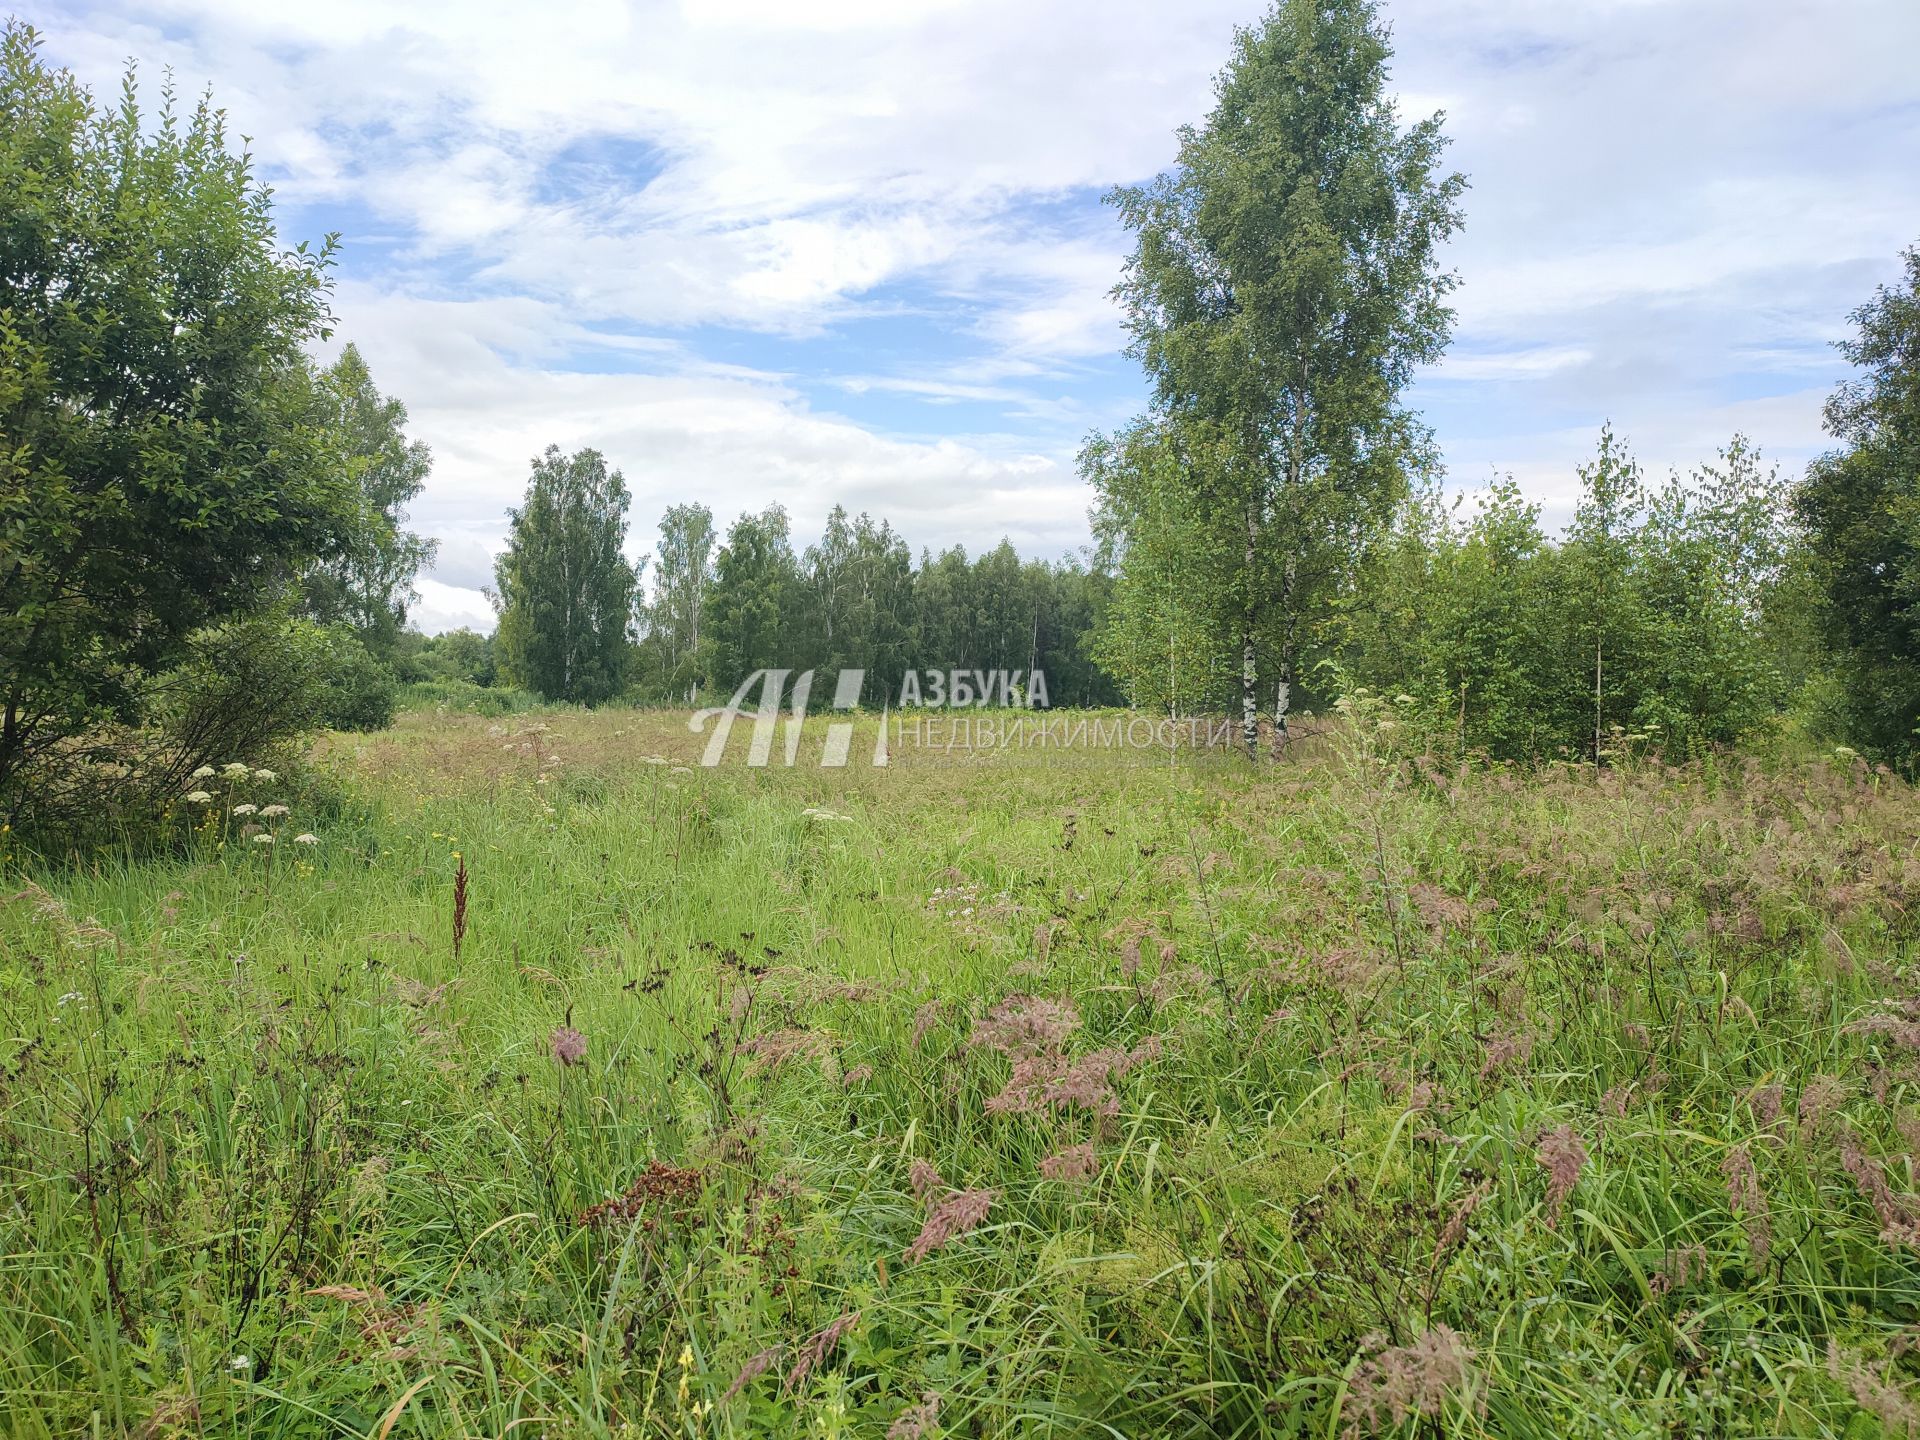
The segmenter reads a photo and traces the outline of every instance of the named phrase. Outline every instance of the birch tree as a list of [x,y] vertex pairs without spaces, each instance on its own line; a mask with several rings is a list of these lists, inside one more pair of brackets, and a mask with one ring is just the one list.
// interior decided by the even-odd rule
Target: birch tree
[[1398,400],[1415,367],[1440,356],[1453,318],[1445,302],[1455,278],[1438,266],[1438,247],[1460,223],[1464,177],[1439,172],[1445,138],[1439,114],[1402,128],[1387,88],[1388,35],[1372,0],[1281,0],[1260,25],[1236,33],[1233,57],[1216,81],[1216,106],[1202,128],[1183,127],[1175,168],[1149,183],[1110,194],[1135,242],[1119,287],[1132,346],[1153,383],[1156,416],[1177,431],[1204,433],[1225,456],[1195,470],[1184,513],[1196,549],[1230,557],[1217,602],[1230,608],[1244,744],[1256,754],[1261,693],[1272,680],[1275,722],[1284,732],[1297,670],[1302,624],[1405,492],[1406,473],[1427,463],[1426,435]]
[[511,511],[510,544],[496,562],[496,603],[501,613],[496,643],[511,679],[550,699],[593,705],[619,693],[630,648],[627,631],[638,575],[623,553],[630,496],[621,473],[609,469],[600,453],[588,448],[568,457],[553,445],[535,462],[524,505]]

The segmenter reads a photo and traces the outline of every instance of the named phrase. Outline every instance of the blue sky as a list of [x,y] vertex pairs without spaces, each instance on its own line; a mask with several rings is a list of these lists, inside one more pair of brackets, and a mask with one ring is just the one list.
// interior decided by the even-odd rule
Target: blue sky
[[[443,546],[414,614],[426,629],[492,621],[480,591],[532,456],[548,444],[599,446],[629,479],[637,555],[667,504],[702,499],[725,525],[740,510],[784,502],[804,543],[836,501],[889,518],[915,547],[1013,541],[1027,553],[1062,555],[1087,542],[1087,495],[1072,467],[1087,431],[1122,423],[1145,397],[1108,296],[1127,244],[1100,194],[1169,164],[1177,125],[1202,119],[1233,28],[1260,15],[1247,0],[682,0],[678,3],[260,5],[252,0],[149,0],[22,12],[46,32],[50,55],[108,94],[129,57],[191,92],[209,86],[273,184],[289,240],[342,231],[338,336],[356,341],[437,459],[413,520]],[[1384,7],[1396,30],[1395,86],[1407,116],[1446,110],[1454,165],[1468,174],[1467,225],[1447,256],[1461,276],[1454,347],[1410,397],[1434,428],[1456,487],[1511,473],[1557,522],[1569,513],[1576,467],[1610,419],[1654,476],[1692,469],[1741,431],[1791,478],[1822,445],[1820,403],[1845,371],[1831,344],[1920,229],[1920,4],[1902,0],[1404,0]]]

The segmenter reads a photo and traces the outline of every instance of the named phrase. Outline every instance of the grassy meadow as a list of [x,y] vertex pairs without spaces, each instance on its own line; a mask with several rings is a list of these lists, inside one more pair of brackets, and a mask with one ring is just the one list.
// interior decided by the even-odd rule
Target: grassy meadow
[[1530,772],[1447,766],[1396,751],[1395,731],[1364,713],[1256,769],[1227,755],[895,749],[890,767],[817,768],[818,722],[795,768],[747,769],[744,727],[712,771],[682,714],[609,710],[488,716],[412,711],[381,735],[331,738],[285,775],[205,778],[169,857],[54,863],[8,854],[0,895],[0,1432],[12,1437],[1260,1436],[1904,1436],[1920,1415],[1920,1164],[1919,809],[1911,789],[1842,753]]

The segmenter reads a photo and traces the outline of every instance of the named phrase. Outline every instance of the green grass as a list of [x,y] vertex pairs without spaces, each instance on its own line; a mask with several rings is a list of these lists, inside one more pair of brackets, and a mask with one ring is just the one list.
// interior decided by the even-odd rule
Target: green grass
[[[271,847],[209,820],[178,860],[49,868],[9,859],[0,916],[0,1430],[10,1436],[882,1436],[927,1394],[940,1397],[926,1435],[1856,1435],[1901,1434],[1920,1302],[1913,1167],[1920,805],[1901,783],[1825,758],[1522,774],[1434,769],[1355,729],[1319,739],[1273,765],[1089,751],[897,752],[887,769],[796,768],[692,767],[703,741],[671,714],[606,711],[505,717],[409,713],[394,731],[323,746],[328,786],[243,783],[216,803],[290,804]],[[1094,1103],[1007,1108],[1014,1057],[973,1039],[988,1010],[1022,993],[1072,1007],[1073,1028],[1036,1026],[1027,1069]],[[969,1188],[994,1192],[977,1227],[910,1261],[930,1205]],[[1536,1151],[1564,1126],[1589,1154],[1561,1205]],[[1459,1339],[1398,1423],[1386,1380]],[[1742,1146],[1768,1212],[1735,1209],[1723,1167]],[[1091,1176],[1047,1179],[1042,1160],[1091,1143]],[[455,856],[470,872],[465,941],[452,953]],[[784,1381],[815,1335],[857,1312],[796,1385]],[[647,1176],[630,1219],[582,1219]],[[553,1058],[558,1027],[587,1037],[582,1064]],[[778,1346],[766,1371],[723,1398],[749,1358]],[[916,1160],[944,1179],[916,1197]]]

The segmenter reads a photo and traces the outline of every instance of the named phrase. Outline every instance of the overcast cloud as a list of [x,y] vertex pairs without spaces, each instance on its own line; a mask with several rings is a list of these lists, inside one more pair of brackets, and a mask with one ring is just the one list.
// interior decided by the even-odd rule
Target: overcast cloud
[[[721,519],[779,500],[806,540],[835,501],[889,518],[916,547],[1013,541],[1025,552],[1060,555],[1085,543],[1088,496],[1072,471],[1079,440],[1135,412],[1144,397],[1108,298],[1126,241],[1098,196],[1170,163],[1176,125],[1202,119],[1234,26],[1259,18],[1247,0],[818,0],[278,5],[225,0],[148,0],[23,13],[47,33],[49,54],[109,94],[128,57],[190,92],[209,86],[275,187],[289,240],[342,231],[338,335],[360,344],[381,387],[404,399],[437,464],[413,520],[443,543],[415,616],[425,629],[492,622],[480,592],[532,456],[549,443],[602,448],[633,488],[636,555],[667,504],[698,498]],[[1446,110],[1454,164],[1469,175],[1468,224],[1448,256],[1463,278],[1454,348],[1415,390],[1460,487],[1509,471],[1563,520],[1579,462],[1609,418],[1655,474],[1707,460],[1737,429],[1792,473],[1821,448],[1820,402],[1844,371],[1831,343],[1920,229],[1920,4],[1902,0],[1400,0],[1395,81],[1406,115]]]

